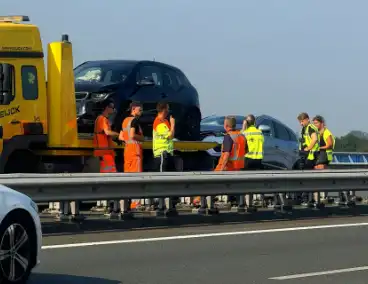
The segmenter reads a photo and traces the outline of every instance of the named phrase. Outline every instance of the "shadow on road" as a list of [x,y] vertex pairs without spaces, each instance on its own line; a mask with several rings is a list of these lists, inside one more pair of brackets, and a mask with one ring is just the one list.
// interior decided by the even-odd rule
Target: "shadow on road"
[[120,281],[110,280],[106,279],[91,277],[78,276],[58,274],[49,274],[37,273],[33,273],[30,278],[28,283],[31,284],[67,284],[103,284],[119,284],[122,282]]

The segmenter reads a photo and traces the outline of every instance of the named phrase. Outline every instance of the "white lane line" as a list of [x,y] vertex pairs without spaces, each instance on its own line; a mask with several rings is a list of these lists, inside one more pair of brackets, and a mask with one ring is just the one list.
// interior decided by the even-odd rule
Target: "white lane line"
[[216,237],[225,236],[248,235],[269,233],[286,232],[308,230],[325,229],[336,228],[357,227],[368,226],[368,223],[347,223],[349,224],[344,224],[324,225],[314,226],[294,227],[274,229],[260,230],[246,231],[226,232],[212,233],[202,234],[182,235],[170,236],[166,237],[144,238],[133,239],[117,240],[106,241],[90,242],[77,243],[54,245],[50,245],[42,246],[43,250],[51,249],[66,248],[70,248],[92,246],[102,245],[134,243],[149,242],[190,239],[201,238]]
[[327,275],[336,274],[353,272],[360,271],[368,270],[368,266],[364,266],[360,267],[357,267],[344,269],[325,271],[309,273],[297,274],[292,275],[275,277],[269,278],[269,280],[286,280],[302,278],[317,276]]

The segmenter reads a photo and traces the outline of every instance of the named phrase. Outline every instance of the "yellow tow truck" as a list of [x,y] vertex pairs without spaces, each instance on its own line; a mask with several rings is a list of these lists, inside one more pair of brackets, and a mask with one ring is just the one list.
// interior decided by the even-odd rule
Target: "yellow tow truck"
[[[0,173],[31,173],[54,172],[96,172],[96,163],[92,163],[93,144],[91,135],[83,136],[77,133],[76,103],[74,85],[72,45],[67,35],[63,35],[61,41],[48,44],[47,57],[47,72],[44,63],[44,53],[39,28],[29,23],[29,16],[0,16],[0,167]],[[212,168],[212,161],[206,150],[216,147],[218,143],[206,142],[196,142],[176,141],[175,148],[183,158],[185,170],[202,170]],[[149,141],[144,143],[144,163],[146,171],[150,169],[151,148],[153,144]],[[115,149],[117,153],[117,166],[122,165],[122,146],[115,145]]]

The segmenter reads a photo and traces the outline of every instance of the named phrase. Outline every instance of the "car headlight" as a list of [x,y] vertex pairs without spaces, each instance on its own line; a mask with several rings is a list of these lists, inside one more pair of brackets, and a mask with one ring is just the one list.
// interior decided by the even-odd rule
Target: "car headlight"
[[112,93],[92,93],[91,95],[91,99],[94,100],[99,101],[104,100]]
[[32,201],[30,201],[31,208],[32,207],[36,212],[36,213],[40,212],[38,210],[38,207],[36,203]]

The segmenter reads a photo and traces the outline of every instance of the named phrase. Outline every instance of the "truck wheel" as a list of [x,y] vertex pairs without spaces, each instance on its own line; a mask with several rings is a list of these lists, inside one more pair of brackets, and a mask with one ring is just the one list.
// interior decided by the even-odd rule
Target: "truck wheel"
[[32,152],[25,150],[18,150],[20,151],[16,151],[10,155],[4,169],[4,173],[38,173],[40,169],[40,158],[32,153]]

